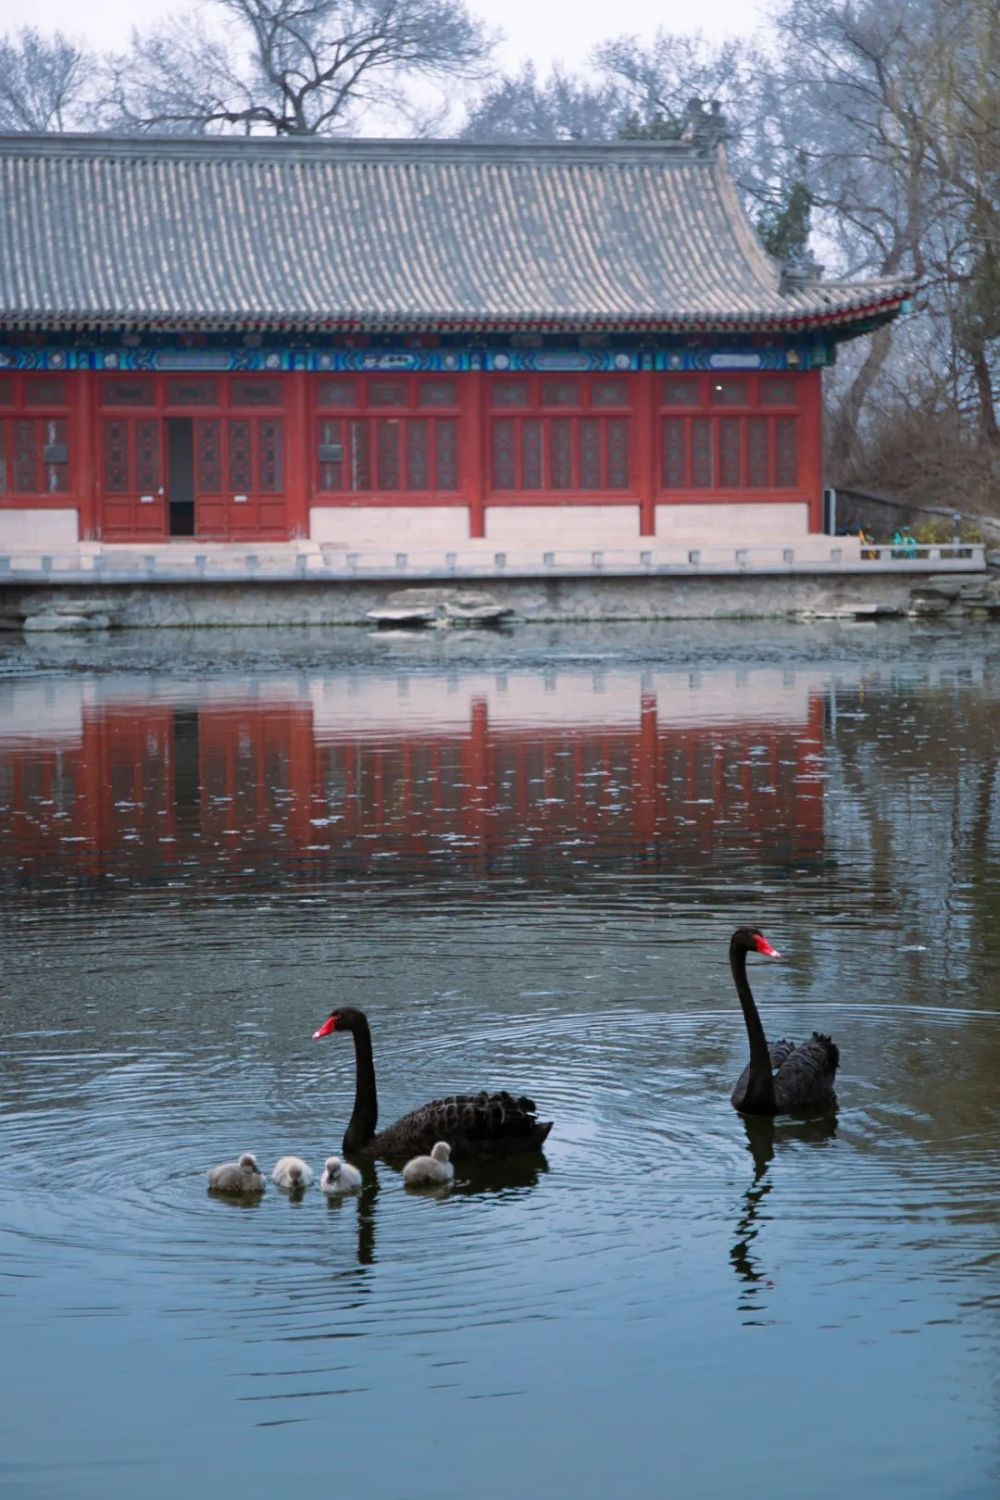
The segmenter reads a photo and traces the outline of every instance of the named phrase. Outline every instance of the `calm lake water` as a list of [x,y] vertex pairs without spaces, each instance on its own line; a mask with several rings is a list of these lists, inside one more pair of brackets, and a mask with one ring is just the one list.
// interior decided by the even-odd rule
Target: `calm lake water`
[[[987,1497],[998,1493],[997,1073],[1000,1066],[1000,634],[748,625],[518,631],[509,637],[370,638],[359,632],[154,634],[0,647],[0,854],[3,1026],[0,1090],[0,1280],[4,1424],[0,1492],[43,1500],[367,1496],[374,1500],[653,1497]],[[371,1016],[383,1122],[442,1092],[487,1086],[529,1091],[555,1125],[543,1155],[459,1173],[443,1198],[407,1194],[397,1170],[377,1163],[357,1200],[291,1202],[272,1187],[252,1207],[209,1198],[204,1169],[249,1148],[266,1164],[293,1150],[316,1166],[339,1146],[354,1091],[350,1043],[310,1037],[332,1006],[351,1002]],[[726,959],[732,928],[758,924],[785,958],[750,970],[771,1039],[829,1028],[842,1047],[837,1118],[747,1125],[727,1103],[747,1045]]]

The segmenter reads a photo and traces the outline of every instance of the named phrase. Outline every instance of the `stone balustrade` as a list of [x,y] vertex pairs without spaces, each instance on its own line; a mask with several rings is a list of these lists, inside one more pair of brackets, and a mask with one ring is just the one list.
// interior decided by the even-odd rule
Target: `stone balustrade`
[[919,546],[913,549],[859,543],[857,537],[808,536],[788,545],[654,544],[623,548],[582,546],[559,548],[504,547],[482,542],[453,550],[348,550],[298,542],[267,544],[165,544],[142,547],[92,543],[56,552],[13,551],[0,555],[0,583],[193,583],[197,582],[392,581],[562,577],[721,576],[767,575],[980,572],[986,567],[982,544]]

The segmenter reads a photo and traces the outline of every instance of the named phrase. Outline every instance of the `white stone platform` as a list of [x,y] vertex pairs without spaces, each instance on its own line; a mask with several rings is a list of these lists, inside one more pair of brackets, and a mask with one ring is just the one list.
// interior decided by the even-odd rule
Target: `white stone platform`
[[697,576],[739,577],[748,575],[969,573],[985,570],[984,547],[978,544],[919,546],[911,550],[860,543],[857,537],[810,535],[784,545],[721,545],[717,540],[681,545],[655,541],[621,548],[585,546],[505,547],[487,539],[468,541],[458,549],[343,550],[307,541],[253,544],[205,543],[185,540],[150,545],[85,543],[44,552],[18,549],[0,553],[0,584],[124,584],[328,581],[409,582],[431,580]]

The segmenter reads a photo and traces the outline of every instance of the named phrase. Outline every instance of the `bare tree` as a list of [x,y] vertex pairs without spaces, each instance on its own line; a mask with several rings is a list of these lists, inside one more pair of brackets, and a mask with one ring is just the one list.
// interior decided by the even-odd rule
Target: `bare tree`
[[520,140],[552,141],[567,140],[587,141],[611,139],[618,134],[626,113],[627,101],[622,91],[609,83],[578,78],[557,68],[543,81],[539,80],[533,64],[527,61],[519,73],[501,76],[490,85],[472,107],[460,132],[462,138],[483,141]]
[[113,61],[105,119],[110,129],[167,132],[230,132],[308,135],[352,128],[371,107],[400,114],[411,123],[427,105],[415,101],[412,85],[478,76],[492,48],[492,37],[469,13],[462,0],[211,0],[207,23],[193,15],[179,16],[146,33],[134,32],[130,53]]
[[794,149],[786,150],[783,135],[773,127],[774,103],[769,94],[770,72],[753,45],[738,38],[716,45],[699,35],[676,35],[660,29],[648,44],[631,34],[610,39],[594,51],[588,76],[571,75],[557,67],[543,82],[529,62],[517,73],[496,79],[471,108],[461,135],[475,139],[678,139],[690,129],[689,101],[695,96],[718,103],[725,117],[727,147],[739,186],[751,199],[779,210],[784,204],[782,193],[787,176],[781,153],[794,157]]
[[689,131],[691,98],[709,99],[721,111],[729,167],[768,250],[779,260],[799,263],[808,258],[811,198],[806,181],[805,165],[791,129],[787,128],[784,105],[772,57],[751,40],[737,37],[715,44],[700,34],[674,34],[660,28],[648,44],[631,35],[612,39],[598,47],[593,57],[608,85],[619,89],[628,103],[624,134],[658,138],[679,138]]
[[58,32],[46,38],[33,28],[24,28],[16,36],[6,35],[0,38],[0,130],[11,132],[59,132],[74,128],[85,128],[90,122],[91,112],[87,97],[88,84],[94,69],[94,59],[81,47]]
[[[996,130],[1000,115],[995,24],[988,23],[988,0],[789,0],[779,18],[780,58],[778,66],[786,124],[805,154],[809,186],[822,233],[846,275],[911,275],[920,287],[918,329],[885,325],[874,333],[844,388],[831,435],[831,448],[842,459],[858,450],[860,426],[881,382],[949,390],[956,422],[972,407],[984,435],[996,431],[989,343],[996,349],[997,201]],[[937,371],[951,377],[943,383],[916,377],[914,362],[933,350]],[[900,371],[892,368],[897,351],[904,362]]]
[[945,111],[930,148],[936,174],[954,198],[959,229],[958,251],[949,280],[956,290],[955,340],[970,364],[977,400],[980,435],[995,451],[1000,447],[1000,429],[997,418],[1000,378],[1000,27],[992,0],[963,0],[963,25],[954,46],[941,57]]
[[700,34],[674,34],[660,28],[647,45],[634,36],[620,36],[601,44],[594,53],[594,63],[606,80],[618,86],[627,101],[628,112],[643,126],[657,126],[663,138],[679,137],[687,126],[689,101],[694,97],[715,101],[726,118],[728,147],[739,157],[739,143],[752,135],[759,103],[761,70],[754,47],[737,37],[716,45]]

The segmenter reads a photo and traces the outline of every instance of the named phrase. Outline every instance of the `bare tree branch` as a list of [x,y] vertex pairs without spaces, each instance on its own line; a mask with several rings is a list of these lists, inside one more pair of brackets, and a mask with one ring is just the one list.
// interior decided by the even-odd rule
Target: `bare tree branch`
[[25,131],[42,133],[86,128],[91,122],[91,106],[88,97],[88,83],[93,70],[93,59],[84,48],[57,32],[46,38],[33,28],[24,28],[17,35],[0,37],[0,130],[15,132]]
[[209,24],[191,16],[176,17],[147,32],[134,32],[130,53],[112,61],[105,119],[109,129],[211,132],[238,130],[298,136],[354,128],[366,111],[377,108],[407,116],[414,107],[413,85],[479,77],[494,45],[491,35],[469,13],[462,0],[212,0],[204,12]]

